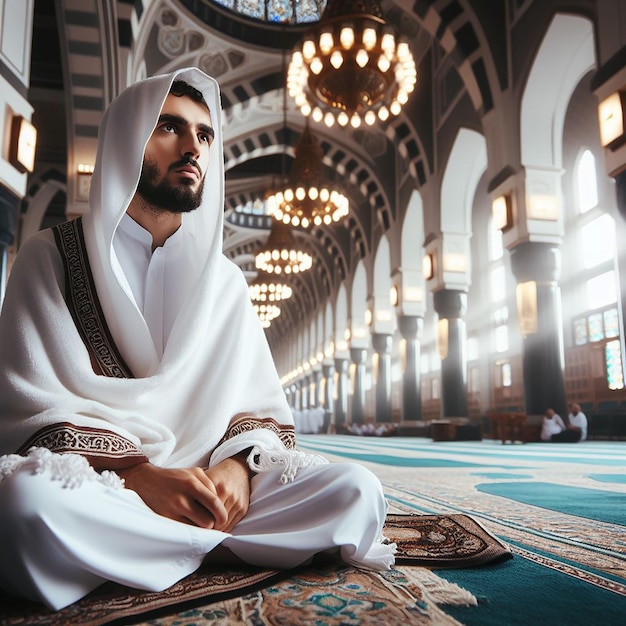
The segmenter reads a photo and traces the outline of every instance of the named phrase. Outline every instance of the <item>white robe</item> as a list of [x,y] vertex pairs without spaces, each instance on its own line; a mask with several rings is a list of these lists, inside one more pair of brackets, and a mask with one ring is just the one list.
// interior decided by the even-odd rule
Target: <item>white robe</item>
[[[224,176],[218,83],[193,67],[150,79],[129,87],[111,104],[102,121],[90,196],[90,213],[83,218],[85,255],[69,253],[65,264],[50,230],[33,235],[22,247],[13,266],[0,319],[0,456],[0,587],[59,608],[79,598],[105,579],[147,589],[164,588],[196,568],[206,553],[222,542],[246,560],[269,566],[291,567],[321,550],[340,548],[345,559],[374,568],[390,567],[394,547],[381,544],[385,505],[379,481],[361,467],[318,465],[320,458],[296,450],[293,421],[262,329],[252,307],[243,273],[222,254]],[[185,278],[178,287],[179,309],[163,311],[163,345],[152,337],[156,323],[145,318],[114,242],[117,228],[137,187],[146,145],[174,78],[185,80],[202,92],[208,104],[215,133],[201,206],[182,220],[186,259],[180,259]],[[76,481],[72,478],[81,462],[88,460],[96,470],[117,469],[147,460],[160,467],[213,466],[245,449],[253,449],[247,461],[260,475],[254,478],[250,511],[229,537],[162,518],[151,511],[130,490],[116,489],[116,475],[82,468]],[[66,300],[68,285],[76,283],[71,264],[86,255],[98,300],[72,302],[75,309],[104,317],[106,333],[87,324],[88,341],[79,331]],[[104,353],[107,359],[117,351],[111,375],[103,375],[93,363]],[[146,531],[145,543],[126,561],[122,553]],[[47,489],[56,473],[74,488]],[[125,521],[130,514],[137,524]]]

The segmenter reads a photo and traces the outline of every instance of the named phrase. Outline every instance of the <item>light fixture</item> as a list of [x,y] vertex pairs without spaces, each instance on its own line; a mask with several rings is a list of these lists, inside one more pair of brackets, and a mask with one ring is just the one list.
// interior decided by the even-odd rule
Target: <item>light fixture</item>
[[431,280],[434,276],[434,261],[432,253],[428,253],[423,256],[422,267],[423,275],[426,280]]
[[272,303],[276,303],[290,298],[292,294],[292,288],[287,284],[276,276],[265,272],[259,271],[256,277],[249,285],[249,292],[251,300],[255,303],[263,304]]
[[9,151],[9,162],[22,173],[34,171],[34,167],[37,138],[37,129],[27,120],[22,116],[16,115],[12,117]]
[[510,194],[504,194],[495,198],[492,203],[492,216],[494,229],[505,231],[512,227],[512,202]]
[[282,274],[289,275],[308,270],[312,267],[312,256],[306,252],[297,248],[294,235],[290,227],[282,222],[274,220],[265,246],[256,253],[255,264],[257,269],[273,274]]
[[311,132],[307,121],[303,132],[295,150],[295,157],[290,171],[288,183],[285,189],[277,191],[267,198],[268,212],[278,220],[295,227],[309,228],[313,226],[329,225],[347,216],[349,211],[349,200],[338,191],[330,188],[323,174],[322,149]]
[[538,329],[537,289],[537,285],[535,281],[519,282],[516,288],[516,298],[520,331],[523,337],[536,333]]
[[439,356],[442,361],[446,359],[448,355],[448,342],[449,326],[449,322],[447,318],[440,318],[437,323],[437,345]]
[[319,22],[309,31],[293,52],[289,66],[287,80],[288,91],[303,115],[312,117],[316,121],[322,121],[329,127],[334,125],[358,127],[363,123],[371,126],[378,120],[384,121],[391,116],[398,115],[414,89],[417,78],[415,62],[407,41],[398,37],[393,27],[385,21],[379,3],[375,0],[329,0]]
[[598,112],[601,146],[613,149],[619,146],[626,140],[625,127],[626,92],[619,91],[612,94],[599,103],[598,108]]
[[554,195],[548,194],[533,194],[527,197],[527,203],[526,212],[528,219],[552,221],[557,221],[559,216],[559,211],[558,200]]
[[88,201],[91,183],[94,168],[93,164],[79,163],[77,169],[77,181],[76,192],[77,200],[84,201]]
[[390,289],[389,298],[390,305],[393,307],[397,306],[399,302],[399,289],[397,285],[392,285]]
[[263,328],[268,328],[271,324],[273,320],[277,318],[280,314],[280,309],[277,305],[273,304],[255,304],[254,308],[260,321]]

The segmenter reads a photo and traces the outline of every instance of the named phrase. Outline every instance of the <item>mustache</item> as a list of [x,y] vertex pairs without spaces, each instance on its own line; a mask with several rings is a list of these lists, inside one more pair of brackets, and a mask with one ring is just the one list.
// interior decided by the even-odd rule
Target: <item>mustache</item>
[[201,177],[202,175],[202,171],[200,166],[194,158],[189,155],[185,155],[182,159],[172,164],[169,168],[170,172],[180,168],[190,165],[197,169]]

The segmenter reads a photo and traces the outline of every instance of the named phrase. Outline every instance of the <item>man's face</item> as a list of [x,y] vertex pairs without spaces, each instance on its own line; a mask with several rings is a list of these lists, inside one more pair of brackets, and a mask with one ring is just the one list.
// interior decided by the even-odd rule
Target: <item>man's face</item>
[[214,137],[209,111],[200,103],[187,96],[176,96],[169,94],[164,104],[156,127],[146,147],[142,172],[137,190],[139,194],[154,207],[176,213],[188,212],[196,209],[201,203],[205,175],[209,162],[209,149]]

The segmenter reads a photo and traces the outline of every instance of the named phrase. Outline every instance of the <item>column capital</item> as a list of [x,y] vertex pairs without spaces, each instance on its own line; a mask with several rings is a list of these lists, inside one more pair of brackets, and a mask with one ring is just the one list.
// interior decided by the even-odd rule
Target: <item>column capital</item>
[[434,302],[434,308],[440,318],[463,318],[467,309],[467,294],[465,291],[446,289],[437,291],[433,293]]
[[350,347],[350,353],[351,361],[356,364],[360,364],[365,363],[367,356],[368,349],[355,347]]
[[387,354],[391,352],[392,342],[393,338],[391,334],[383,333],[372,333],[372,344],[375,351],[379,354]]
[[398,329],[405,340],[414,340],[421,336],[423,329],[423,323],[424,321],[422,316],[410,315],[401,315],[397,317]]
[[554,243],[532,242],[525,242],[517,245],[510,249],[511,267],[514,275],[518,282],[524,282],[532,280],[540,282],[558,281],[561,274],[561,255],[560,246]]

